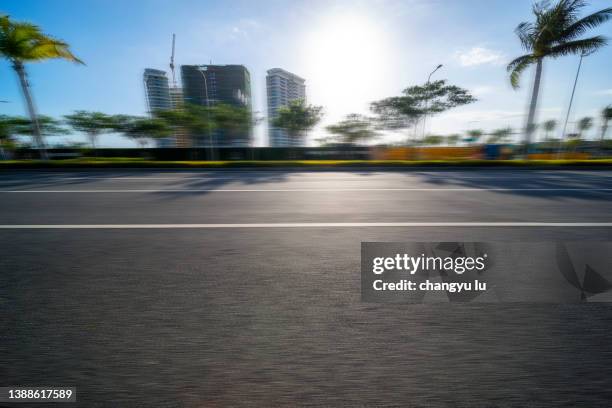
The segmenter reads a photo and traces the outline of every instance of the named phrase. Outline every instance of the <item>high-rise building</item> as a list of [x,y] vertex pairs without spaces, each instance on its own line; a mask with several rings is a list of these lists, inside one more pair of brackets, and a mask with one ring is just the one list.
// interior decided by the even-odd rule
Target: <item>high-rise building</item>
[[165,110],[171,108],[171,102],[168,79],[165,71],[148,68],[145,69],[143,77],[144,81],[147,105],[149,113],[152,113],[157,110]]
[[275,68],[267,71],[266,83],[267,95],[268,121],[269,145],[273,147],[280,147],[289,146],[293,143],[285,130],[273,127],[272,122],[277,116],[279,108],[283,106],[287,106],[291,101],[301,99],[306,100],[305,85],[305,80],[301,77],[279,68]]
[[[237,107],[242,107],[251,110],[251,84],[249,71],[243,65],[182,65],[181,74],[183,89],[183,96],[185,104],[193,104],[203,106],[213,106],[221,103]],[[252,130],[242,135],[231,135],[225,131],[220,129],[214,131],[212,137],[215,146],[246,146],[250,142]],[[205,146],[209,144],[209,137],[200,134],[196,139],[199,146]]]
[[[169,82],[165,71],[150,68],[146,68],[143,76],[145,91],[147,106],[149,113],[152,117],[155,111],[171,109],[172,105],[170,94]],[[175,137],[167,137],[155,140],[157,147],[175,147]]]

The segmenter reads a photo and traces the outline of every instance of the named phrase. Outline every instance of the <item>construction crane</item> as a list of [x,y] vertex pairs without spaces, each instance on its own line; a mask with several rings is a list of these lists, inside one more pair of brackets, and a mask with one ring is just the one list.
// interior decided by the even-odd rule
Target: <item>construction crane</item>
[[169,67],[172,73],[172,83],[174,88],[176,88],[177,84],[176,85],[175,70],[174,60],[175,50],[175,35],[173,32],[172,39],[172,50]]

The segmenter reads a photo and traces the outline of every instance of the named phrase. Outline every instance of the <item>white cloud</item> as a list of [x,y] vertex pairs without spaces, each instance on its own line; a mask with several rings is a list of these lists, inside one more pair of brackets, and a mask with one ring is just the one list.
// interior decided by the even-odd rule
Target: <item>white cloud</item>
[[459,51],[455,53],[455,56],[459,61],[462,66],[473,66],[487,64],[499,65],[504,64],[506,58],[504,54],[500,52],[483,47],[477,46],[465,51]]
[[601,90],[595,92],[596,95],[608,96],[612,96],[612,87],[611,89],[607,89]]

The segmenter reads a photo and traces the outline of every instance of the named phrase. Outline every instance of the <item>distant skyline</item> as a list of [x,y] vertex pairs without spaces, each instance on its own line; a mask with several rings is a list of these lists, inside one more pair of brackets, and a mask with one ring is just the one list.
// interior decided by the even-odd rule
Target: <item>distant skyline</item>
[[[144,68],[161,69],[169,73],[172,33],[176,33],[175,66],[198,64],[243,64],[251,73],[253,111],[266,115],[266,70],[278,67],[306,78],[308,102],[325,107],[326,117],[309,137],[310,142],[324,135],[324,127],[351,113],[368,113],[369,102],[398,94],[408,86],[425,82],[429,73],[438,64],[445,65],[431,79],[443,79],[470,90],[479,98],[479,102],[428,119],[429,132],[438,134],[461,133],[474,128],[488,130],[509,126],[519,128],[523,125],[532,72],[525,73],[520,91],[511,90],[504,65],[523,52],[513,30],[519,22],[532,20],[531,1],[374,0],[237,1],[158,0],[125,2],[58,0],[47,2],[32,0],[7,0],[0,5],[0,12],[41,26],[44,32],[67,41],[76,55],[85,61],[86,66],[78,66],[60,60],[28,65],[34,95],[40,113],[59,117],[78,109],[141,115],[147,111],[142,80]],[[585,59],[574,103],[572,121],[583,116],[598,116],[602,107],[612,102],[611,45]],[[564,118],[579,57],[572,56],[546,62],[539,121]],[[15,75],[8,62],[3,59],[0,63],[0,100],[10,102],[0,104],[0,113],[24,115],[25,111]],[[132,146],[132,141],[114,135],[100,137],[100,146]],[[267,144],[267,126],[262,122],[255,131],[255,143],[259,145]],[[610,6],[609,0],[592,0],[584,14]],[[592,32],[612,38],[612,24],[608,23]],[[79,139],[76,135],[53,137],[49,143]],[[384,141],[403,140],[408,132],[398,135],[388,135]],[[598,124],[597,120],[589,135],[596,135]]]

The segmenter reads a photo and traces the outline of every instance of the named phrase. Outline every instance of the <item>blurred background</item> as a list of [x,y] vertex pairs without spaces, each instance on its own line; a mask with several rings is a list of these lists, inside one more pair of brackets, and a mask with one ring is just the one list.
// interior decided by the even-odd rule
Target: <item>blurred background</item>
[[[612,34],[608,2],[602,0],[543,3],[472,1],[468,4],[448,1],[296,1],[289,7],[282,1],[253,2],[183,1],[137,1],[124,4],[93,1],[86,4],[65,0],[50,5],[34,1],[5,2],[2,7],[8,24],[35,24],[40,34],[62,43],[67,54],[33,56],[10,48],[10,27],[6,25],[4,57],[0,63],[0,122],[4,157],[24,158],[38,155],[26,148],[194,148],[200,151],[146,154],[173,159],[250,158],[347,158],[345,154],[309,152],[251,152],[226,148],[271,147],[277,148],[378,146],[366,154],[371,159],[465,158],[507,158],[527,152],[540,158],[608,156],[607,129],[612,113],[612,82],[608,67],[612,52],[603,36]],[[31,105],[39,119],[33,123],[23,98],[24,84],[14,72],[14,60],[23,61],[23,78],[31,94]],[[555,17],[558,33],[544,38],[535,34],[544,27],[540,16]],[[133,151],[102,151],[101,156],[143,156]],[[74,151],[55,152],[51,157],[81,153]],[[363,158],[357,151],[349,158]],[[431,147],[420,153],[413,148]]]

